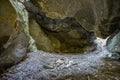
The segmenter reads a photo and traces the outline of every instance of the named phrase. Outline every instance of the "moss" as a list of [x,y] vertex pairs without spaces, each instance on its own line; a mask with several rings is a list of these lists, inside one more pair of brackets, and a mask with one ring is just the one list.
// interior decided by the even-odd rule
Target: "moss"
[[17,20],[21,22],[22,24],[21,28],[22,26],[23,28],[23,29],[27,36],[29,36],[30,39],[28,49],[30,51],[37,51],[37,49],[34,41],[32,37],[30,36],[29,31],[29,21],[28,16],[29,18],[28,12],[25,10],[23,5],[21,5],[23,4],[17,1],[16,2],[12,0],[10,0],[10,1],[14,8],[17,14]]

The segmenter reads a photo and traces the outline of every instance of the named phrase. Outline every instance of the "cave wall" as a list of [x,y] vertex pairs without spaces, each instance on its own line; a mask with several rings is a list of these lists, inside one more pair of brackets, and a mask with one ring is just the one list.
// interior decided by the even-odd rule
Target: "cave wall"
[[100,1],[96,0],[30,0],[34,3],[40,8],[47,14],[47,16],[54,18],[62,18],[70,16],[75,17],[83,27],[85,27],[87,30],[94,31],[96,35],[102,38],[105,38],[113,33],[118,27],[119,26],[115,26],[118,24],[118,20],[116,22],[116,19],[118,19],[120,20],[119,17],[120,19],[120,0],[98,0]]
[[14,9],[8,0],[0,0],[0,54],[3,49],[3,46],[7,41],[9,38],[9,37],[13,31],[13,30],[15,23],[16,17],[16,13]]
[[[41,8],[38,3],[33,1],[34,5],[28,2],[29,3],[24,3],[25,6],[29,13],[33,15],[32,18],[34,18],[39,25],[39,28],[36,28],[40,31],[42,30],[43,32],[41,33],[33,32],[33,29],[30,30],[31,35],[33,35],[37,34],[39,36],[34,36],[34,39],[38,40],[36,42],[37,46],[38,44],[42,46],[38,46],[39,50],[41,47],[43,51],[45,47],[47,49],[44,50],[49,51],[47,47],[45,46],[47,46],[51,45],[52,46],[48,48],[53,50],[51,50],[51,51],[67,53],[83,53],[85,51],[89,51],[95,49],[95,44],[93,42],[95,38],[94,34],[81,26],[82,25],[78,23],[78,19],[77,21],[73,16],[65,16],[61,18],[54,17],[53,19],[53,17],[48,15],[46,16],[47,11],[46,13],[43,9],[42,11]],[[45,16],[41,16],[40,14],[43,14],[41,12],[45,13]],[[31,23],[30,21],[30,25],[35,26],[33,25],[32,24],[36,23],[35,22],[31,24]],[[39,43],[42,41],[40,40],[44,40],[42,42],[44,43]],[[39,18],[42,17],[43,19]],[[35,7],[36,5],[37,7],[37,8]],[[40,35],[44,35],[44,37],[43,36]],[[47,38],[44,38],[46,37],[47,35]],[[47,44],[48,44],[48,45],[44,45]],[[39,11],[38,9],[39,7]]]
[[[118,0],[79,0],[31,0],[31,2],[41,10],[46,13],[47,17],[49,17],[53,19],[63,19],[66,17],[72,17],[76,19],[86,30],[95,32],[96,36],[103,38],[105,38],[109,36],[115,32],[120,29],[119,27],[120,17],[120,1]],[[37,44],[38,49],[42,50],[51,51],[49,52],[53,51],[58,52],[63,51],[64,47],[64,42],[62,45],[61,43],[58,39],[59,37],[55,34],[55,36],[53,36],[54,34],[45,33],[43,29],[41,29],[39,25],[33,20],[35,19],[30,18],[30,23],[29,21],[30,27],[30,33],[35,40],[36,46]],[[14,10],[9,2],[10,1],[2,0],[0,2],[0,42],[2,43],[1,45],[7,41],[11,33],[12,33],[16,18],[16,15],[15,10]],[[72,31],[70,31],[69,34],[73,37],[77,37],[77,36],[76,32]],[[64,41],[66,40],[66,42],[69,41],[69,37],[68,39],[63,39]],[[69,46],[68,44],[69,51],[70,50],[72,50]],[[66,38],[64,37],[69,35],[66,35],[61,38]],[[61,36],[61,35],[62,34],[58,35]],[[74,51],[75,50],[71,51],[74,52]],[[64,35],[63,33],[62,35]],[[56,38],[57,36],[58,38]],[[79,45],[78,46],[79,48]],[[79,53],[79,50],[78,51]]]
[[0,0],[0,37],[5,36],[10,36],[11,32],[12,33],[15,22],[16,18],[16,13],[14,9],[8,0]]

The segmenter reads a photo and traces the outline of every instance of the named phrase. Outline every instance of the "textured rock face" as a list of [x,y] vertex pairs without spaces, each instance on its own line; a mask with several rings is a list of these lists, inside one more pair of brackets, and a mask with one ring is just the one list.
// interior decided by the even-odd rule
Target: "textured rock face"
[[24,56],[25,58],[27,48],[29,41],[28,35],[27,37],[26,34],[24,32],[20,32],[16,34],[15,33],[15,37],[14,35],[13,37],[10,44],[8,46],[6,50],[5,48],[5,50],[0,56],[0,73],[2,70],[3,69],[7,68],[13,65],[18,63],[19,62],[23,59]]
[[9,37],[11,34],[12,33],[16,18],[16,14],[15,11],[12,6],[8,0],[0,0],[0,53],[4,50],[3,47],[3,46],[7,41],[9,38]]
[[11,32],[12,33],[14,25],[16,18],[16,14],[14,9],[8,0],[7,1],[3,0],[0,0],[0,37],[6,36],[10,36]]
[[62,19],[66,17],[74,17],[79,21],[82,26],[83,26],[88,30],[92,30],[93,28],[93,26],[95,23],[94,15],[93,10],[91,6],[91,4],[89,0],[83,0],[85,1],[81,0],[30,0],[34,3],[37,4],[37,5],[40,9],[40,6],[42,10],[46,13],[48,17],[55,18],[62,18]]
[[[46,13],[48,17],[50,17],[54,19],[59,18],[57,19],[62,19],[66,17],[74,17],[83,27],[89,31],[94,31],[96,35],[97,36],[103,38],[107,38],[105,37],[112,36],[108,39],[107,43],[107,47],[110,52],[115,53],[119,53],[119,42],[120,42],[118,34],[115,33],[118,32],[119,32],[120,28],[120,0],[88,0],[64,0],[66,1],[60,0],[44,0],[46,1],[40,0],[35,0],[33,3],[41,9]],[[73,32],[72,34],[74,34]]]
[[110,52],[115,53],[116,53],[120,54],[120,32],[116,33],[115,35],[113,35],[108,39],[107,44],[107,48]]
[[[36,16],[39,17],[39,18],[36,18],[37,24],[34,19],[30,19],[30,32],[33,38],[34,38],[39,49],[48,51],[63,52],[82,52],[84,51],[91,46],[92,49],[95,49],[95,45],[93,43],[93,34],[90,32],[88,31],[93,31],[98,36],[104,38],[112,34],[117,30],[119,30],[120,12],[120,0],[110,0],[112,1],[106,0],[98,0],[100,1],[94,0],[31,0],[31,2],[41,10],[44,12],[43,15],[44,17],[44,13],[46,14],[46,18],[44,18],[43,22],[41,22],[37,19],[41,19],[40,18],[40,16]],[[1,0],[0,3],[1,4],[0,7],[0,37],[2,44],[0,44],[1,45],[7,41],[10,34],[11,34],[13,26],[15,21],[16,15],[13,8],[11,6],[9,2],[4,0]],[[74,26],[77,24],[80,24],[79,27],[75,28]],[[76,20],[67,20],[71,18],[71,17]],[[42,26],[46,27],[47,30],[43,29]],[[78,22],[73,25],[73,21]],[[69,25],[70,27],[72,23],[73,27],[68,28]],[[3,49],[3,47],[1,47],[0,50],[1,52]],[[5,29],[4,28],[5,26],[9,27]],[[40,24],[44,22],[44,24],[40,25]],[[65,33],[64,31],[68,30]],[[59,31],[63,31],[63,32],[59,32]],[[6,7],[3,6],[7,5]],[[83,29],[81,28],[80,27],[83,27]],[[68,19],[66,18],[67,16],[68,18]],[[10,11],[9,13],[7,12]],[[13,14],[8,14],[11,13]],[[47,28],[46,26],[47,23]],[[62,22],[62,26],[61,24]]]
[[[34,19],[30,18],[30,27],[29,25],[30,30],[30,34],[34,39],[37,46],[39,50],[45,50],[50,52],[54,50],[53,49],[52,42],[44,32],[43,30],[42,32],[42,30],[39,26]],[[55,43],[55,40],[54,41]]]
[[[23,4],[25,5],[25,7],[28,11],[29,13],[33,15],[32,17],[34,18],[39,25],[39,28],[40,26],[42,30],[45,34],[43,35],[47,35],[48,39],[50,39],[50,43],[53,50],[51,50],[51,51],[67,53],[82,53],[86,51],[90,51],[94,49],[95,49],[94,39],[95,39],[94,33],[91,32],[87,30],[83,27],[81,25],[74,17],[66,17],[62,19],[54,19],[47,16],[46,15],[44,12],[39,9],[39,7],[34,7],[36,6],[31,3],[32,2],[27,2]],[[37,42],[35,43],[39,43],[39,46],[40,44],[42,48],[46,46],[44,42],[42,43]],[[40,37],[36,37],[44,40],[45,40],[43,36],[42,38]],[[47,46],[49,45],[49,41],[46,39],[48,41],[48,45]],[[45,50],[49,51],[48,49]]]
[[[4,14],[4,17],[1,13],[1,16],[4,18],[5,16],[5,21],[3,20],[2,19],[3,23],[2,22],[0,23],[4,25],[0,26],[1,30],[1,34],[0,35],[3,37],[0,37],[0,42],[2,45],[1,44],[1,49],[3,48],[4,50],[1,50],[0,58],[0,74],[3,70],[4,69],[5,69],[12,66],[13,65],[18,63],[19,62],[25,57],[27,49],[28,49],[28,45],[30,40],[27,33],[26,34],[27,29],[26,31],[26,25],[25,23],[27,22],[25,18],[24,20],[24,15],[23,17],[21,13],[20,15],[20,13],[21,10],[19,10],[18,9],[17,14],[19,14],[17,17],[17,20],[15,22],[11,20],[13,18],[10,18],[12,13],[10,13],[12,8],[10,3],[10,2],[6,1],[4,2],[3,0],[3,7],[2,6],[1,10]],[[4,9],[5,7],[5,10],[8,8],[9,9],[10,9],[10,10],[9,14],[8,13],[9,10],[6,11],[5,12]],[[18,7],[14,7],[15,4],[13,4],[13,6],[15,9],[19,7],[19,5],[16,6]],[[7,3],[9,3],[10,5],[8,5],[6,9],[5,5],[6,7]],[[14,12],[13,15],[16,16],[16,12]],[[25,16],[25,11],[21,12],[24,13]],[[16,18],[16,17],[14,18],[13,16],[14,21]],[[10,30],[5,30],[7,29],[12,29]],[[11,3],[12,3],[13,0],[11,0]],[[8,22],[11,21],[13,22]],[[19,9],[21,9],[20,7]],[[14,9],[13,11],[15,11]],[[6,37],[7,35],[7,39]],[[9,37],[9,41],[8,39]],[[4,44],[4,48],[3,47]],[[3,9],[3,11],[2,10]]]
[[[113,33],[118,27],[115,25],[118,25],[118,18],[120,21],[120,0],[98,0],[100,1],[95,0],[33,0],[36,5],[37,5],[42,8],[41,9],[47,13],[47,16],[54,18],[63,18],[67,16],[67,17],[70,16],[74,17],[78,20],[80,24],[88,30],[91,30],[95,32],[97,36],[104,38],[105,38]],[[39,4],[36,4],[37,2]],[[35,2],[36,1],[36,3]]]
[[97,30],[99,35],[100,35],[104,38],[105,38],[110,35],[114,33],[116,30],[120,29],[119,27],[120,17],[120,4],[119,6],[120,2],[119,0],[100,0],[95,3],[99,3],[98,4],[94,4],[92,5],[96,5],[94,9],[93,7],[95,14],[96,12],[96,20],[97,18],[96,23],[98,26],[97,28],[99,29]]

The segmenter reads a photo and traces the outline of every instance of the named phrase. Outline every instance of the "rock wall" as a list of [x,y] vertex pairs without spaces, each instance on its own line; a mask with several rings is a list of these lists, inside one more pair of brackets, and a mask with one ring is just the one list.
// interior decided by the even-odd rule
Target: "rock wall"
[[[5,23],[0,23],[2,24],[6,24],[7,26],[4,25],[3,27],[4,27],[1,32],[2,33],[4,33],[5,29],[9,28],[12,30],[8,30],[8,32],[12,31],[11,32],[10,34],[7,34],[7,33],[1,36],[5,37],[3,36],[8,35],[9,40],[7,39],[8,40],[7,43],[5,42],[4,38],[0,38],[7,44],[4,44],[1,42],[3,44],[2,47],[3,48],[5,49],[2,52],[1,50],[0,59],[0,73],[4,71],[4,69],[6,69],[20,62],[26,55],[28,49],[28,45],[30,45],[30,38],[27,32],[28,32],[30,31],[26,31],[29,29],[25,29],[28,27],[26,23],[28,23],[28,16],[25,14],[27,14],[25,10],[23,12],[23,7],[21,7],[21,6],[17,1],[15,2],[12,0],[9,1],[11,2],[7,2],[6,0],[6,3],[11,3],[10,8],[11,6],[11,4],[12,4],[13,8],[14,6],[14,11],[16,11],[15,14],[13,13],[15,17],[17,12],[17,16],[18,17],[12,18],[16,20],[15,22],[10,19],[11,15],[7,15],[8,13],[7,11],[4,12],[4,7],[7,5],[3,4],[5,5],[3,8],[3,13],[5,13],[6,13],[5,18],[6,20]],[[6,21],[9,20],[13,22],[11,24]],[[9,14],[13,14],[11,13],[9,11]],[[7,20],[6,18],[7,16],[8,18]],[[9,8],[9,6],[7,7]],[[2,17],[4,17],[3,15]]]
[[[94,32],[96,36],[103,38],[105,38],[109,36],[120,29],[119,23],[120,21],[120,0],[77,0],[31,0],[32,3],[39,8],[39,10],[43,11],[46,15],[47,18],[51,18],[54,24],[55,19],[59,25],[59,19],[63,19],[63,21],[67,17],[71,17],[75,19],[83,28],[89,32]],[[85,35],[84,34],[78,35],[78,33],[82,33],[82,31],[81,31],[77,33],[76,30],[73,30],[76,28],[68,29],[70,31],[67,33],[52,33],[43,29],[39,24],[39,22],[36,22],[33,18],[32,16],[32,19],[30,14],[29,25],[30,23],[30,33],[35,40],[36,46],[37,44],[38,49],[47,51],[52,52],[52,51],[59,52],[84,52],[84,50],[83,49],[87,48],[91,48],[87,45],[94,47],[96,46],[93,43],[93,41],[94,39],[90,37],[95,37],[94,35],[82,40],[87,40],[84,42],[79,39],[81,35]],[[0,3],[0,38],[1,46],[7,41],[9,37],[12,32],[15,22],[16,18],[16,14],[9,1],[1,0]],[[56,25],[51,24],[48,26],[52,27],[56,27]],[[91,42],[89,45],[90,40],[92,40],[92,44]],[[0,50],[3,50],[3,47],[0,48]],[[82,28],[78,28],[79,31]],[[82,48],[82,49],[83,50],[79,49],[77,48]],[[66,24],[62,25],[65,26],[66,26]],[[61,28],[64,29],[66,28]]]
[[107,49],[112,53],[116,53],[120,54],[120,32],[117,32],[117,33],[109,37],[108,41],[107,42]]
[[48,16],[52,18],[62,18],[66,17],[71,16],[77,19],[80,24],[86,29],[90,31],[93,31],[96,35],[97,36],[102,38],[106,38],[106,37],[110,36],[110,37],[107,42],[107,48],[110,52],[115,53],[120,53],[120,47],[119,43],[120,41],[119,37],[120,25],[120,0],[35,0],[37,1],[33,3],[39,3],[36,6],[40,7],[47,15]]
[[113,33],[118,27],[116,25],[118,24],[116,20],[118,18],[120,18],[120,7],[119,3],[120,5],[120,0],[98,0],[100,1],[96,0],[30,0],[32,1],[37,5],[35,6],[41,7],[41,8],[47,15],[48,16],[52,18],[62,18],[70,16],[74,17],[78,20],[80,24],[88,30],[93,31],[97,34],[96,35],[102,38],[105,38]]
[[16,14],[14,9],[8,0],[0,0],[0,54],[3,50],[3,46],[7,41],[9,38],[9,37],[11,34],[13,30],[15,23],[16,18]]
[[[30,2],[25,2],[27,3],[22,3],[24,4],[26,9],[29,13],[29,14],[33,15],[31,17],[39,24],[39,28],[38,28],[40,32],[42,29],[42,33],[38,35],[41,35],[41,34],[45,36],[47,36],[45,37],[39,37],[41,36],[35,37],[33,37],[37,40],[36,43],[42,46],[37,47],[40,49],[41,48],[47,48],[44,50],[48,51],[52,51],[65,53],[82,53],[86,51],[90,51],[95,49],[95,46],[94,41],[95,37],[93,33],[93,32],[88,31],[88,30],[81,26],[81,24],[73,17],[66,16],[65,18],[53,18],[46,15],[46,12],[42,11],[40,7],[36,7],[36,5],[35,5]],[[44,40],[44,42],[42,41],[43,43],[38,42],[42,40]],[[46,46],[52,46],[48,48]],[[33,25],[32,26],[31,28],[35,26]],[[32,34],[33,29],[32,31],[30,31]],[[33,24],[35,23],[36,22],[32,23]],[[36,33],[38,34],[36,31],[35,35]],[[33,33],[32,35],[34,35]],[[47,37],[47,40],[46,38],[46,37]]]

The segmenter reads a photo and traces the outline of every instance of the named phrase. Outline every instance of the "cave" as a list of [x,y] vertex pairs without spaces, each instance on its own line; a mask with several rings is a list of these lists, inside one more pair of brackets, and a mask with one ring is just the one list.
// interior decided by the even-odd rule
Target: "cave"
[[102,80],[119,80],[120,78],[120,21],[120,0],[98,0],[100,1],[92,0],[36,0],[0,0],[0,80]]

